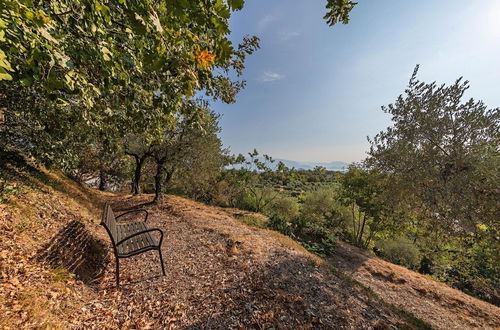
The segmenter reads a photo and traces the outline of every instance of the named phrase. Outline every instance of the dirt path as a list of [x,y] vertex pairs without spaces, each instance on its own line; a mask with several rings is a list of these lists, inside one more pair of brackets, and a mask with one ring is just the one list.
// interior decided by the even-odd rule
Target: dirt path
[[[216,329],[247,328],[265,329],[274,328],[297,329],[307,328],[344,329],[396,329],[403,325],[413,326],[415,321],[380,301],[367,290],[338,275],[327,266],[316,264],[308,254],[298,249],[293,242],[271,232],[248,228],[221,211],[187,200],[172,197],[159,207],[149,207],[151,225],[163,228],[166,234],[163,250],[167,275],[162,278],[157,257],[153,252],[125,260],[121,263],[122,292],[114,290],[114,259],[108,266],[102,283],[96,288],[99,298],[88,303],[82,310],[82,326],[93,328],[110,327]],[[147,201],[149,197],[115,201],[115,208],[127,208]],[[98,235],[107,240],[102,229]]]
[[402,267],[390,263],[370,255],[364,251],[342,242],[337,249],[334,257],[330,259],[333,265],[377,293],[382,299],[403,309],[426,321],[434,327],[440,329],[500,329],[500,308],[469,296],[460,291],[451,288],[441,283],[436,282],[425,276]]

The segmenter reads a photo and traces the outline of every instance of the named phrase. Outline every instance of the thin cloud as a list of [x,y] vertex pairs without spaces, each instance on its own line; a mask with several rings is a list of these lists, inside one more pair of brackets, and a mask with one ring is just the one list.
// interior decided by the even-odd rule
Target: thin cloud
[[257,22],[257,29],[260,31],[264,30],[268,25],[277,20],[277,17],[273,15],[267,15],[263,17]]
[[284,78],[285,76],[281,74],[274,72],[270,71],[267,71],[263,72],[259,79],[260,81],[265,82],[270,82],[280,80]]
[[293,38],[300,36],[300,33],[295,31],[283,31],[278,34],[279,38],[283,41],[287,41]]

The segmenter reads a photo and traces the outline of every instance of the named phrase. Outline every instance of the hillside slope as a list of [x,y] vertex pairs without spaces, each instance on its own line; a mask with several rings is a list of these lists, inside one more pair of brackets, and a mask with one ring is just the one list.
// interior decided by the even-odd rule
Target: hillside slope
[[[427,325],[380,299],[376,294],[343,275],[321,260],[311,255],[290,239],[271,231],[250,228],[237,221],[222,210],[170,195],[161,205],[149,205],[152,196],[131,197],[98,192],[79,185],[60,174],[37,169],[14,156],[0,158],[0,178],[16,185],[14,194],[7,204],[0,205],[0,327],[97,328],[189,328],[193,329],[262,328],[388,329],[401,328],[421,328]],[[122,291],[117,291],[114,286],[114,262],[106,232],[98,224],[103,202],[109,200],[118,211],[142,205],[150,209],[150,224],[164,229],[166,236],[163,247],[167,276],[162,277],[156,254],[152,252],[121,261]],[[479,317],[476,326],[486,328],[489,324]],[[496,320],[485,310],[485,319]],[[464,329],[470,327],[470,323],[464,323]]]
[[411,313],[432,325],[433,327],[443,329],[498,329],[500,325],[500,308],[470,296],[460,291],[433,280],[431,278],[373,256],[365,251],[347,244],[340,242],[336,249],[335,254],[329,260],[337,268],[377,293],[382,299]]

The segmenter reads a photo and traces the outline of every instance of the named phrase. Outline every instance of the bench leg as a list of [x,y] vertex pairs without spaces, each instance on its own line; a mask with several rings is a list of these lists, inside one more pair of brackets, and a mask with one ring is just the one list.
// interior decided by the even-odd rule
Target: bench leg
[[158,250],[159,253],[160,261],[162,269],[163,276],[167,275],[165,273],[165,271],[163,261],[161,249],[160,247]]
[[116,283],[117,289],[120,289],[119,278],[119,259],[118,257],[114,258],[116,259]]

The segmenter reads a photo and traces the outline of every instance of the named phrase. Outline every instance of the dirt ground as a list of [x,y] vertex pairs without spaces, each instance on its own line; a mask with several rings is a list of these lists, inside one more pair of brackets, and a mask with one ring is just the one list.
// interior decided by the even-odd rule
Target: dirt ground
[[500,308],[472,297],[460,291],[433,280],[428,277],[370,255],[365,251],[341,242],[338,247],[334,256],[328,260],[340,270],[374,291],[385,301],[395,305],[411,313],[430,324],[437,329],[500,329]]
[[[171,196],[157,206],[149,204],[152,196],[131,197],[97,192],[79,185],[64,177],[28,167],[23,172],[13,169],[10,178],[19,182],[20,191],[9,204],[0,204],[0,328],[82,328],[105,329],[125,328],[158,329],[415,329],[434,327],[444,329],[493,329],[500,324],[498,308],[473,298],[404,268],[390,264],[341,242],[334,257],[325,261],[310,254],[294,241],[276,232],[249,227],[236,220],[225,210]],[[150,211],[149,225],[163,229],[166,235],[162,249],[167,275],[162,277],[158,255],[153,251],[120,261],[122,291],[115,289],[114,259],[109,238],[103,227],[98,226],[104,200],[111,201],[116,212],[144,206]],[[426,322],[419,321],[410,312]]]
[[[82,326],[93,328],[111,327],[214,329],[248,328],[263,329],[301,329],[308,328],[321,329],[394,329],[404,327],[419,328],[422,324],[382,302],[369,291],[342,276],[303,250],[293,241],[269,231],[254,229],[241,224],[221,210],[176,197],[170,197],[158,206],[146,206],[150,212],[150,225],[162,228],[166,234],[162,251],[167,272],[167,276],[161,276],[159,259],[153,251],[136,257],[121,260],[122,291],[118,292],[114,287],[114,259],[109,263],[102,282],[96,287],[99,297],[82,307]],[[138,206],[149,201],[149,196],[116,200],[113,204],[117,210]],[[108,239],[103,229],[99,233],[104,241]]]

